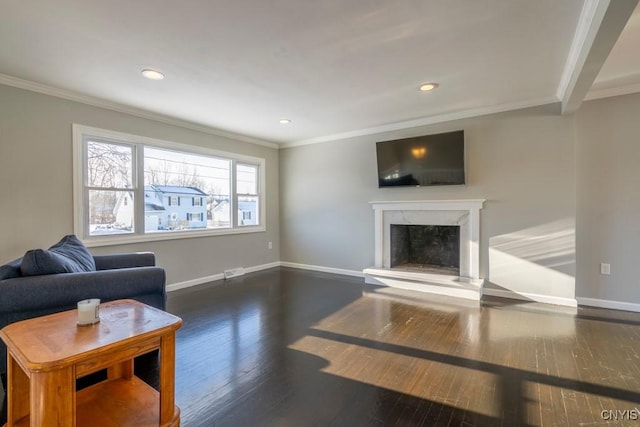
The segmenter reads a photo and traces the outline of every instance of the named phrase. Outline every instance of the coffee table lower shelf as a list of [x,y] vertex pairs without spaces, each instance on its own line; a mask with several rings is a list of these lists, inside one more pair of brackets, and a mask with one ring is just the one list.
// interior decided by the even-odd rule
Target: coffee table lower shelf
[[[160,396],[156,390],[137,377],[133,376],[129,379],[122,378],[113,380],[108,380],[91,386],[77,392],[76,399],[76,425],[80,427],[84,426],[99,427],[125,427],[129,426],[144,427],[159,426],[159,418],[160,410],[159,406]],[[178,427],[180,423],[180,409],[175,405],[173,418],[168,424],[164,424],[160,427]],[[30,417],[26,416],[18,421],[16,426],[30,426]]]

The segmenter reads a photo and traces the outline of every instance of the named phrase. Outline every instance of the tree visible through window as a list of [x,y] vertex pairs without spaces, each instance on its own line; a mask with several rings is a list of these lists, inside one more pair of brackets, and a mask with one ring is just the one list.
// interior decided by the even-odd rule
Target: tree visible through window
[[264,161],[257,158],[255,164],[238,161],[231,157],[191,152],[182,149],[166,148],[139,142],[132,135],[131,140],[115,141],[113,137],[105,138],[85,136],[76,143],[81,151],[83,184],[81,194],[83,211],[77,214],[84,218],[83,235],[91,236],[174,233],[178,231],[213,230],[260,225],[260,169]]
[[[184,221],[154,228],[145,226],[145,230],[151,232],[181,229],[214,228],[227,228],[231,226],[231,220],[228,209],[221,209],[224,205],[228,204],[230,199],[232,160],[150,147],[144,147],[144,173],[145,193],[153,193],[155,197],[160,197],[164,194],[169,194],[170,207],[183,215]],[[145,206],[145,218],[158,216],[162,207],[158,206],[156,210]]]
[[132,191],[134,179],[133,175],[134,151],[132,146],[123,145],[92,141],[88,141],[86,146],[87,156],[87,166],[86,175],[88,196],[90,233],[94,235],[99,234],[117,234],[134,232],[134,225],[132,221],[125,223],[116,223],[116,211],[121,208],[133,212],[133,203],[124,203],[124,201],[134,197]]

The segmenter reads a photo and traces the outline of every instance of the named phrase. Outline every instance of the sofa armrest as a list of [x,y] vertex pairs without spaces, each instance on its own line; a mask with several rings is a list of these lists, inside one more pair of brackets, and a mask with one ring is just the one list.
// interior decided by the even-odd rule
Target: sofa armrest
[[138,253],[125,253],[105,255],[95,255],[93,256],[96,266],[96,270],[105,270],[126,268],[143,267],[155,266],[155,254],[152,252],[140,252]]
[[166,299],[166,278],[164,269],[159,267],[139,267],[115,269],[93,272],[34,276],[9,279],[0,282],[0,312],[7,313],[25,311],[33,311],[55,307],[75,308],[77,302],[84,299],[93,298],[99,298],[104,302],[118,299],[133,298],[140,295],[155,294],[161,295]]

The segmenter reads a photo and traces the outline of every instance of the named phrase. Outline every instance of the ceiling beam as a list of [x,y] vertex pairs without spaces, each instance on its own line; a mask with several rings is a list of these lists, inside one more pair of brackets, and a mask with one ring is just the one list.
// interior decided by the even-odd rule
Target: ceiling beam
[[562,114],[569,114],[575,112],[580,106],[618,38],[640,0],[587,0],[582,11],[565,68],[557,93],[558,98],[562,104],[561,110]]

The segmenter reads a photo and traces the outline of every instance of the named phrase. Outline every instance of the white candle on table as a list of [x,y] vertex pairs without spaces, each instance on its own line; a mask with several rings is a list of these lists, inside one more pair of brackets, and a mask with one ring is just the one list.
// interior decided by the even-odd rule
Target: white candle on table
[[78,325],[90,325],[99,322],[99,309],[100,299],[88,299],[77,302],[78,318]]

